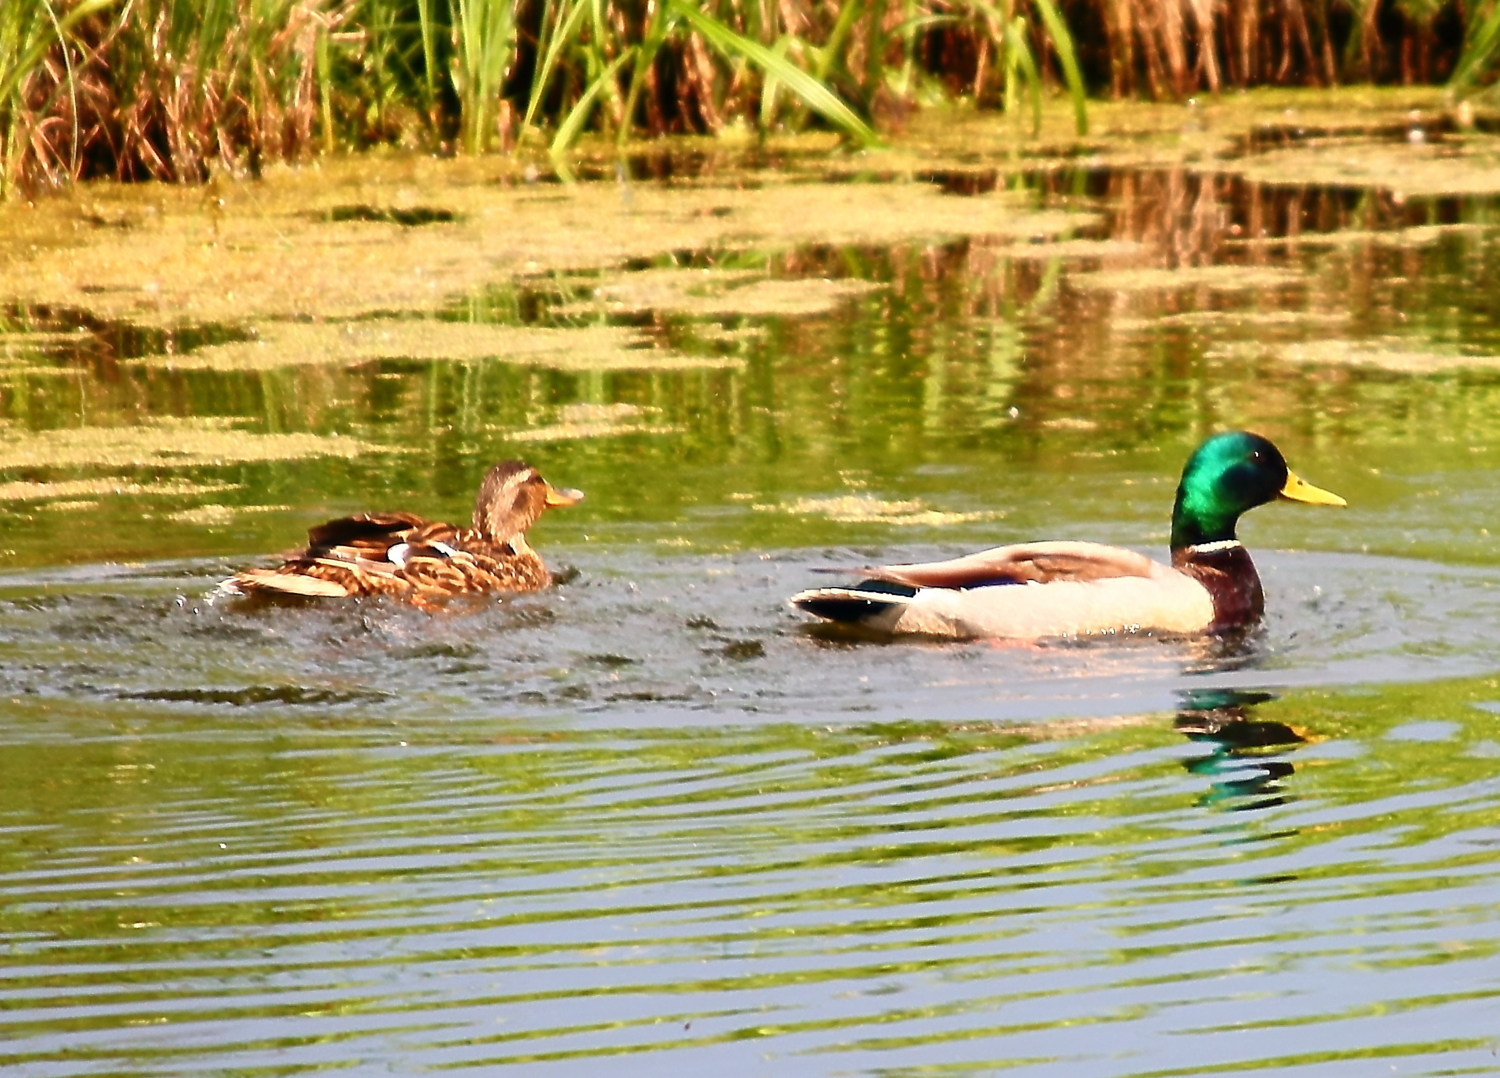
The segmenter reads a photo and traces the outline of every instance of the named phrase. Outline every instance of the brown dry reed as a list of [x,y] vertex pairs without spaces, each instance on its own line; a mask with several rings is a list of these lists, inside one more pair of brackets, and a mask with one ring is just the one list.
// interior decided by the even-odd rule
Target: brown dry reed
[[1065,87],[1083,132],[1085,91],[1169,98],[1238,85],[1447,80],[1465,91],[1485,83],[1500,43],[1499,0],[964,0],[5,0],[0,5],[0,189],[26,191],[90,176],[201,182],[218,170],[254,175],[264,163],[381,144],[475,154],[530,145],[547,150],[566,178],[565,151],[586,129],[625,141],[677,132],[717,133],[732,126],[763,132],[823,124],[856,141],[872,141],[922,102],[963,97],[1038,122],[1044,86]]

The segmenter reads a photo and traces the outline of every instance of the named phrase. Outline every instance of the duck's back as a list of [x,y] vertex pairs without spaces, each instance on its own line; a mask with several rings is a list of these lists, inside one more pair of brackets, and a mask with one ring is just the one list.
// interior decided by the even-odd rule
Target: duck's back
[[552,580],[541,558],[523,544],[499,545],[479,536],[476,531],[404,512],[362,514],[333,520],[310,529],[308,547],[287,557],[277,568],[244,570],[225,582],[231,590],[246,594],[257,592],[316,597],[363,597],[387,595],[407,600],[430,600],[455,595],[495,591],[530,591],[546,587]]

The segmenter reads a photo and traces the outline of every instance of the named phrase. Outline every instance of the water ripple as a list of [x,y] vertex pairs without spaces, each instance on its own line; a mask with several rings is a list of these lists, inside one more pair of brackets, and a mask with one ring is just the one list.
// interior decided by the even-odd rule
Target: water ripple
[[[0,903],[5,912],[0,1063],[17,1075],[481,1069],[503,1065],[558,1074],[588,1059],[659,1075],[715,1067],[825,1073],[1021,1072],[1144,1075],[1258,1068],[1325,1072],[1340,1046],[1428,1067],[1482,1067],[1494,1044],[1477,1034],[1500,989],[1480,974],[1500,947],[1493,910],[1500,787],[1488,741],[1493,682],[1472,679],[1357,691],[1219,695],[1210,708],[1044,723],[941,720],[668,724],[659,728],[524,719],[390,722],[330,705],[328,720],[287,711],[249,732],[239,712],[133,714],[106,734],[88,714],[33,701],[11,716]],[[1447,733],[1429,741],[1403,737],[1414,715]],[[178,728],[177,738],[136,736],[157,722]]]

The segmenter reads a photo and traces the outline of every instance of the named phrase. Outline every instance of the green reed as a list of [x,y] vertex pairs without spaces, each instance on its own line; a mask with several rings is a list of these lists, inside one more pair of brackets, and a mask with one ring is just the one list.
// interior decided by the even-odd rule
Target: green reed
[[983,93],[984,71],[956,76],[933,51],[940,38],[983,40],[988,54],[1026,57],[1006,67],[1009,103],[1020,80],[1037,101],[1045,74],[1037,57],[1058,54],[1082,122],[1083,90],[1067,32],[1050,0],[1006,1],[1007,18],[996,22],[984,7],[938,0],[852,0],[832,10],[802,0],[769,8],[739,0],[643,2],[628,0],[7,0],[0,15],[0,183],[10,188],[54,185],[86,174],[195,181],[217,168],[255,172],[264,161],[292,159],[314,151],[390,142],[476,154],[534,141],[558,158],[590,128],[624,140],[676,132],[715,131],[741,122],[764,130],[821,123],[863,143],[877,138],[871,121],[887,106],[899,113],[921,92]]
[[792,0],[768,6],[744,0],[5,0],[0,5],[0,189],[38,188],[89,175],[199,181],[215,169],[255,172],[265,161],[294,160],[312,152],[385,143],[474,154],[528,144],[549,150],[565,174],[564,152],[589,129],[625,141],[677,132],[716,132],[738,124],[764,132],[820,124],[867,143],[921,102],[959,97],[1029,118],[1036,131],[1047,86],[1065,89],[1078,131],[1086,131],[1086,91],[1166,97],[1266,82],[1328,84],[1344,79],[1430,81],[1453,76],[1458,89],[1484,86],[1500,53],[1500,2],[1458,5],[1455,0],[1261,0],[1212,7],[1155,0]]

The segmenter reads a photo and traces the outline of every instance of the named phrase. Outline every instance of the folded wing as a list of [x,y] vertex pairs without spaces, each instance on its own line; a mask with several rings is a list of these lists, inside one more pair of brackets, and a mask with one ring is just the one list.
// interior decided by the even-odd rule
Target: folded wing
[[1124,577],[1152,577],[1160,565],[1146,556],[1125,549],[1087,542],[1051,541],[998,547],[947,561],[887,566],[859,571],[867,578],[918,587],[965,589],[1010,584],[1045,584],[1063,581],[1096,581]]

